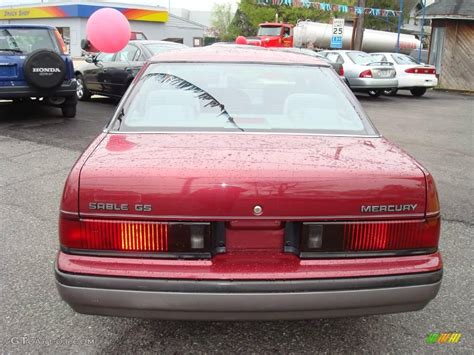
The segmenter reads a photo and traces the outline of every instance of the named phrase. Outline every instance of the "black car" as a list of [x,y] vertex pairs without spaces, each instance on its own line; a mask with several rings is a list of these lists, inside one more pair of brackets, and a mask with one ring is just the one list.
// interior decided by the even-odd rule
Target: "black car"
[[165,52],[187,48],[186,46],[178,43],[163,41],[141,40],[132,41],[121,51],[117,53],[100,53],[86,58],[86,63],[78,67],[75,73],[77,81],[77,98],[82,101],[86,101],[94,94],[117,98],[121,98],[124,94],[135,76],[147,60],[156,55]]

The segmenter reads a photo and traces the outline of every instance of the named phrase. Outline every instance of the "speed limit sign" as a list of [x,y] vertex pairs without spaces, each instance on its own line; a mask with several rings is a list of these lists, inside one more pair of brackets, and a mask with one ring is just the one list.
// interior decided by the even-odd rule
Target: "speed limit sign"
[[344,19],[333,19],[332,32],[330,48],[342,48],[343,41],[344,25]]

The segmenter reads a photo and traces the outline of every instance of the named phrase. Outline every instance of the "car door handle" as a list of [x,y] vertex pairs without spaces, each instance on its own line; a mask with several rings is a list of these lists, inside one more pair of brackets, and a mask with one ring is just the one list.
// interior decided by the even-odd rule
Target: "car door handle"
[[107,68],[103,68],[103,71],[104,73],[108,71],[108,69]]

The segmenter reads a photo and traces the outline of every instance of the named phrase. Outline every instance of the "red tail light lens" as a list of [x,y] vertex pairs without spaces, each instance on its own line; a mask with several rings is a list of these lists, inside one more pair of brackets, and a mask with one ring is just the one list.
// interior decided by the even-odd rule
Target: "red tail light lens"
[[341,66],[339,70],[339,74],[340,76],[344,76],[344,68],[341,64]]
[[359,76],[361,78],[372,78],[372,74],[371,70],[366,70],[362,72],[361,72]]
[[438,216],[440,213],[440,206],[436,187],[435,182],[431,174],[427,172],[426,177],[426,190],[427,196],[426,211],[426,215],[429,216]]
[[[439,217],[425,220],[391,221],[367,222],[330,223],[326,224],[304,223],[301,230],[301,243],[300,248],[302,253],[309,252],[348,252],[371,251],[391,251],[417,249],[429,249],[436,248],[438,244],[440,229],[440,222]],[[313,246],[319,246],[317,249]],[[320,241],[316,241],[319,237]]]
[[434,68],[424,68],[420,67],[418,68],[409,68],[405,70],[406,73],[417,74],[431,74],[435,75],[436,73],[436,69]]
[[155,252],[170,253],[210,251],[210,223],[178,223],[108,220],[84,220],[61,218],[60,223],[60,241],[62,246],[70,249],[115,251],[128,252]]
[[66,46],[62,37],[58,30],[55,30],[54,33],[57,40],[61,48],[62,54],[67,54],[67,46]]

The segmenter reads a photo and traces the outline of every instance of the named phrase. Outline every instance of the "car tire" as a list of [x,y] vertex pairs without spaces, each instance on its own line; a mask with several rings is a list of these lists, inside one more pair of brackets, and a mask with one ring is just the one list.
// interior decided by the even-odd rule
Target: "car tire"
[[384,91],[380,90],[369,90],[368,93],[371,97],[379,97],[382,93]]
[[427,89],[425,88],[414,88],[410,90],[411,94],[416,97],[420,97],[424,95],[426,93]]
[[396,96],[398,91],[398,89],[394,88],[390,89],[386,89],[383,91],[384,95],[389,96]]
[[66,101],[62,106],[61,108],[63,117],[68,118],[75,118],[77,110],[77,98],[78,97],[74,96],[66,99]]
[[87,88],[83,77],[81,74],[77,74],[79,75],[76,75],[77,87],[76,93],[78,100],[83,101],[87,101],[91,98],[91,94]]

